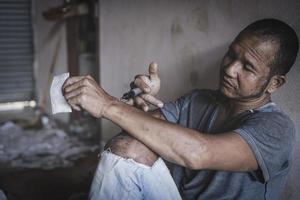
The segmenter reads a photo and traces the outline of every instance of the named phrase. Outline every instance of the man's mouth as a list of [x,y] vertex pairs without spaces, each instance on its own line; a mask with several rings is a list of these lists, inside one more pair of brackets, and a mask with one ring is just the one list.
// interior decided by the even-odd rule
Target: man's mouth
[[235,88],[235,85],[228,80],[224,77],[223,76],[221,83],[221,84],[227,88]]

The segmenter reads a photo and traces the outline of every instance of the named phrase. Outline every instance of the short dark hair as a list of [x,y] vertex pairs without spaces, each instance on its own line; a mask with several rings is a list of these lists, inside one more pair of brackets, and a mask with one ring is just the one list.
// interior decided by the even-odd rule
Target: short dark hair
[[296,59],[299,47],[297,35],[293,28],[284,22],[279,20],[270,18],[271,19],[264,19],[256,21],[252,23],[245,28],[240,32],[239,36],[245,33],[251,33],[256,35],[264,41],[272,40],[271,41],[279,42],[279,48],[276,53],[273,61],[270,65],[272,74],[275,75],[275,74],[284,75],[290,70],[294,63]]

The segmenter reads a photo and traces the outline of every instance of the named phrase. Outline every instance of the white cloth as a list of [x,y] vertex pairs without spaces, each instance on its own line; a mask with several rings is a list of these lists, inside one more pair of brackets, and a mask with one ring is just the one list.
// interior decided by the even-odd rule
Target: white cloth
[[60,75],[54,76],[51,86],[50,91],[50,95],[52,110],[52,114],[67,112],[72,112],[72,110],[70,106],[65,99],[62,93],[62,87],[65,81],[69,76],[69,73],[65,73]]
[[107,150],[101,154],[101,158],[94,176],[89,195],[89,200],[182,200],[182,199],[174,181],[166,165],[162,159],[159,157],[151,167],[137,162],[132,159],[127,159],[119,156]]

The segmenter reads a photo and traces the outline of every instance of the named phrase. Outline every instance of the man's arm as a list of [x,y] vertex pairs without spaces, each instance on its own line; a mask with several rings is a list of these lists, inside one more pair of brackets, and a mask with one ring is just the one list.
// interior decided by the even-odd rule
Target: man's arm
[[162,115],[156,112],[154,114],[159,116],[159,119],[149,115],[133,107],[119,101],[105,92],[89,75],[85,77],[73,77],[68,79],[63,86],[65,97],[72,108],[76,110],[80,107],[86,110],[95,117],[104,117],[112,121],[151,149],[162,157],[171,162],[193,169],[211,169],[222,170],[241,171],[254,170],[258,168],[257,162],[253,153],[249,146],[238,134],[231,132],[221,134],[213,135],[201,133],[192,129],[185,128],[178,125],[170,123],[161,119]]
[[[130,158],[136,161],[137,162],[150,166],[152,166],[157,159],[157,154],[152,151],[145,145],[133,137],[129,135],[126,131],[122,130],[122,132],[121,132],[110,139],[105,145],[104,149],[108,149],[108,148],[114,153],[122,157],[126,158]],[[149,111],[148,114],[152,116],[157,118],[164,119],[163,115],[162,114],[158,108],[157,110]]]
[[[200,133],[192,129],[185,128],[148,115],[136,109],[118,101],[114,101],[104,111],[103,116],[121,127],[134,137],[139,140],[162,157],[171,162],[193,169],[213,169],[220,170],[243,171],[254,170],[258,168],[257,163],[253,153],[249,146],[238,134],[231,132],[215,135],[211,135]],[[155,115],[163,116],[156,111]]]

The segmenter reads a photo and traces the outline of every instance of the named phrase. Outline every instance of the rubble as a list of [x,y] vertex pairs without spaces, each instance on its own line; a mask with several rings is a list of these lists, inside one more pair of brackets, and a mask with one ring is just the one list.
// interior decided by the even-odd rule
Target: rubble
[[78,137],[70,136],[60,128],[46,127],[38,130],[28,129],[23,129],[15,123],[8,121],[3,124],[0,128],[0,163],[5,163],[12,167],[31,168],[52,169],[58,167],[68,167],[73,165],[74,161],[83,156],[87,153],[98,149],[98,145],[87,145],[80,141],[76,138]]

